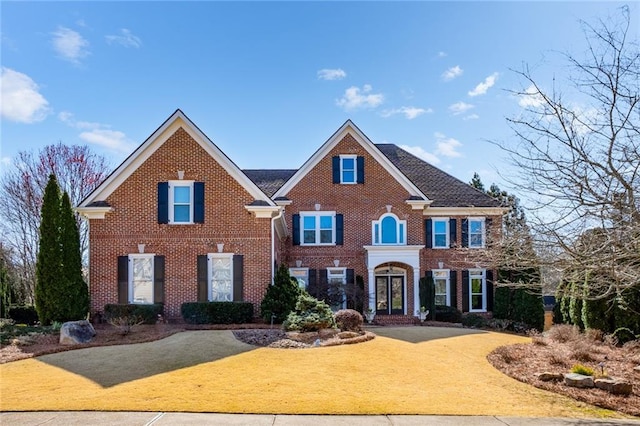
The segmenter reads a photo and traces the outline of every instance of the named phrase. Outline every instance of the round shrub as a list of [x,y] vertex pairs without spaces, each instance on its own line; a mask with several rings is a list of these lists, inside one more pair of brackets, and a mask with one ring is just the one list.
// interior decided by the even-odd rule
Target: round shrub
[[614,331],[613,335],[616,339],[619,345],[623,345],[628,342],[636,339],[636,337],[630,329],[625,327],[620,327]]
[[337,326],[341,331],[347,331],[358,332],[362,330],[363,320],[362,315],[358,312],[352,309],[345,309],[337,311],[334,315],[334,319]]
[[463,316],[462,321],[462,325],[466,327],[475,328],[481,328],[487,325],[487,319],[482,316],[475,314],[468,314]]
[[303,291],[298,298],[295,307],[295,311],[290,312],[283,325],[284,329],[288,331],[299,331],[303,332],[316,331],[322,329],[335,327],[335,323],[333,313],[328,305],[324,302],[317,299]]
[[462,319],[462,314],[457,308],[449,306],[443,305],[435,305],[435,321],[455,323],[460,323]]
[[8,313],[8,318],[12,319],[17,324],[35,325],[38,321],[38,315],[35,306],[20,306],[14,305],[9,308]]

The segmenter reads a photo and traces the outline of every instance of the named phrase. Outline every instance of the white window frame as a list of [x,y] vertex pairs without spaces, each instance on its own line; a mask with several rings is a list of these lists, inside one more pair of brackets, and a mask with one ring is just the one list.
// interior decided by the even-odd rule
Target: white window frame
[[[308,211],[306,212],[300,212],[300,245],[305,246],[329,246],[336,245],[336,211]],[[332,235],[331,242],[327,243],[319,243],[321,235],[320,218],[324,216],[329,216],[332,220],[332,229],[331,227]],[[315,217],[315,242],[306,244],[304,236],[305,229],[304,222],[305,217],[311,217]]]
[[[174,180],[168,182],[169,191],[168,204],[169,204],[168,209],[169,209],[168,216],[168,223],[171,224],[183,225],[194,224],[194,181],[180,180]],[[174,208],[175,204],[174,197],[174,187],[190,187],[190,204],[189,221],[184,221],[176,222],[174,219]]]
[[[486,236],[486,221],[484,217],[468,217],[468,227],[467,231],[468,239],[468,248],[485,248]],[[481,245],[472,245],[472,239],[471,226],[472,222],[481,222]]]
[[[486,312],[487,308],[486,271],[485,269],[473,269],[469,271],[469,280],[467,284],[469,289],[469,312]],[[480,278],[482,285],[482,309],[473,309],[473,305],[472,301],[474,295],[478,295],[481,293],[472,293],[472,282],[474,278]]]
[[[340,184],[357,184],[357,155],[340,155]],[[344,172],[345,170],[343,166],[345,159],[353,159],[353,181],[346,181],[344,178]]]
[[[128,257],[129,262],[128,269],[128,297],[129,303],[134,304],[154,304],[155,279],[154,273],[155,271],[155,264],[154,262],[155,254],[149,253],[145,253],[143,254],[129,254]],[[136,259],[151,259],[151,301],[136,301],[134,297],[134,263]]]
[[[325,270],[327,270],[327,284],[332,285],[331,279],[340,279],[343,286],[346,285],[346,275],[347,267],[329,267]],[[346,295],[343,289],[342,295],[344,300],[340,306],[334,305],[331,306],[332,310],[346,309]]]
[[[407,220],[400,220],[395,214],[391,213],[384,213],[379,219],[372,222],[372,245],[407,245]],[[398,238],[395,243],[382,243],[382,221],[387,217],[392,217],[396,222],[396,234]]]
[[450,269],[432,269],[432,277],[434,281],[434,295],[438,295],[435,292],[435,288],[436,280],[445,280],[445,302],[446,306],[451,306],[450,283]]
[[[432,249],[448,249],[450,246],[450,222],[449,218],[440,217],[438,218],[432,218]],[[436,222],[445,222],[445,246],[436,246]]]
[[[308,286],[309,274],[309,268],[296,267],[294,268],[289,268],[289,272],[291,277],[295,279],[298,283],[299,288],[306,290]],[[300,278],[304,277],[304,280],[301,282]]]
[[[207,260],[208,264],[207,269],[208,274],[207,279],[207,299],[210,301],[233,301],[234,282],[233,267],[233,253],[207,253]],[[230,265],[230,300],[223,300],[213,299],[213,284],[214,262],[217,259],[229,259]]]

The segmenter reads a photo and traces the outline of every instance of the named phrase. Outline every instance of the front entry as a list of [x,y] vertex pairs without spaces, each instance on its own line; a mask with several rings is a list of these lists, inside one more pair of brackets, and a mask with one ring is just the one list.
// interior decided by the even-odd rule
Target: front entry
[[398,275],[387,275],[385,276],[376,276],[376,314],[383,315],[395,314],[400,315],[404,314],[403,310],[404,304],[404,276]]

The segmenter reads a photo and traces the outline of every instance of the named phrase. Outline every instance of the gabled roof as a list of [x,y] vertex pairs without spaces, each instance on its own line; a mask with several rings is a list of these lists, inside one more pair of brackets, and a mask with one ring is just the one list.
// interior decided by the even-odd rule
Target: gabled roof
[[376,144],[377,148],[433,202],[430,207],[500,207],[500,203],[496,200],[466,183],[454,177],[393,144]]
[[280,187],[296,173],[297,169],[273,170],[258,170],[255,169],[251,170],[243,170],[244,173],[267,195],[271,197]]
[[93,191],[77,206],[82,209],[90,209],[99,205],[111,194],[142,164],[181,127],[257,201],[263,202],[267,206],[275,206],[275,204],[267,194],[243,172],[178,108],[173,114],[126,159]]
[[405,188],[411,197],[419,197],[428,202],[427,196],[412,182],[385,156],[381,152],[371,141],[351,120],[347,120],[285,183],[272,195],[275,197],[286,196],[288,192],[334,148],[347,134],[351,134],[360,145],[397,180],[399,184]]

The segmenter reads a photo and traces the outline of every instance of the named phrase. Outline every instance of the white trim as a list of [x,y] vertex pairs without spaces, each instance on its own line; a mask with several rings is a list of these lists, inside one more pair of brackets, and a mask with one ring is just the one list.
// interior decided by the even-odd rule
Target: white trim
[[302,166],[281,188],[277,190],[273,197],[285,196],[323,159],[327,156],[330,152],[347,134],[351,134],[358,143],[380,164],[390,173],[411,196],[418,196],[426,200],[429,200],[427,196],[420,191],[384,154],[372,143],[370,139],[359,130],[351,120],[347,120],[306,162]]
[[[344,154],[339,156],[339,164],[340,184],[347,185],[352,185],[358,183],[357,178],[358,174],[357,165],[357,155],[353,154]],[[344,181],[344,177],[343,162],[346,159],[353,159],[353,181],[349,182]]]
[[415,269],[420,269],[420,250],[424,248],[424,245],[372,245],[368,246],[363,246],[367,253],[367,268],[375,268],[384,263],[395,262],[403,263],[410,266]]
[[411,206],[412,210],[423,210],[429,206],[433,201],[434,200],[417,200],[409,199],[405,201],[405,203]]
[[[408,295],[407,293],[408,289],[407,270],[404,268],[394,266],[392,267],[400,272],[382,272],[386,267],[376,267],[374,271],[374,280],[373,284],[374,290],[374,311],[377,311],[377,306],[375,306],[375,299],[377,296],[377,277],[386,277],[403,276],[403,313],[400,315],[412,315],[407,311],[407,307]],[[389,310],[388,315],[394,315],[391,313],[392,307],[388,307]],[[418,285],[414,285],[414,287],[419,287]],[[389,285],[388,280],[386,285]],[[378,270],[382,270],[379,273]]]
[[[300,221],[300,246],[335,246],[336,244],[336,211],[299,211]],[[319,243],[321,234],[320,217],[331,217],[332,221],[332,241],[329,243]],[[304,217],[316,217],[315,238],[315,243],[305,243],[304,238],[304,234],[305,230],[304,225]]]
[[[450,282],[450,269],[432,269],[432,277],[434,281],[434,287],[436,279],[445,279],[445,302],[446,306],[451,306]],[[438,273],[446,273],[446,277],[439,277],[435,275]],[[434,289],[434,295],[436,294]]]
[[[168,224],[173,225],[187,225],[194,224],[194,181],[190,180],[168,180]],[[174,216],[175,210],[174,187],[189,187],[190,192],[189,213],[189,220],[184,222],[176,222]]]
[[113,207],[78,207],[74,210],[87,219],[104,219],[106,214],[113,211]]
[[[469,291],[469,301],[468,299],[469,307],[469,312],[487,312],[487,290],[486,273],[486,269],[468,269],[469,279],[467,284]],[[472,291],[472,279],[475,277],[480,277],[482,284],[482,309],[472,309],[472,299],[473,294]]]
[[293,202],[292,200],[286,199],[281,199],[279,200],[274,200],[275,204],[279,206],[288,206],[292,204]]
[[[486,217],[467,217],[467,224],[468,246],[469,248],[480,249],[485,248],[486,244],[486,234],[487,236],[486,227]],[[471,241],[472,241],[471,224],[473,222],[481,222],[482,244],[478,246],[478,245],[472,246]]]
[[431,206],[424,209],[423,214],[425,216],[501,216],[509,211],[509,208],[497,207],[431,207]]
[[[398,216],[392,213],[386,213],[381,215],[378,220],[372,221],[371,230],[372,228],[372,238],[371,243],[374,245],[406,245],[407,241],[407,220],[400,220]],[[382,242],[382,237],[383,233],[382,226],[382,221],[387,217],[391,217],[395,220],[396,224],[396,232],[397,238],[395,243],[386,243]],[[376,232],[376,226],[378,226],[378,232]],[[378,237],[378,241],[376,244],[376,237]],[[399,242],[400,238],[403,242]]]
[[250,205],[245,205],[244,208],[248,211],[253,214],[255,218],[273,218],[277,216],[281,209],[279,206],[272,206]]
[[[273,206],[274,202],[254,183],[201,131],[195,125],[181,110],[177,110],[154,132],[89,195],[81,203],[79,207],[85,208],[95,201],[104,201],[123,183],[157,150],[181,127],[255,199],[264,201]],[[176,164],[176,169],[182,165]]]
[[[432,249],[437,250],[450,249],[450,218],[446,217],[434,217],[430,220],[432,220]],[[436,221],[441,222],[445,222],[446,227],[445,232],[445,246],[436,246],[436,238],[435,225]]]
[[[154,304],[155,280],[155,275],[154,277],[155,269],[155,254],[151,253],[133,253],[128,255],[128,287],[127,291],[128,295],[128,302],[132,304]],[[133,262],[137,259],[148,259],[149,257],[151,260],[151,301],[137,302],[134,299],[133,276],[134,271]]]
[[207,301],[214,301],[212,298],[212,286],[213,264],[213,259],[230,259],[230,279],[231,285],[230,290],[230,301],[233,301],[234,291],[234,278],[233,274],[234,264],[234,253],[207,253]]

